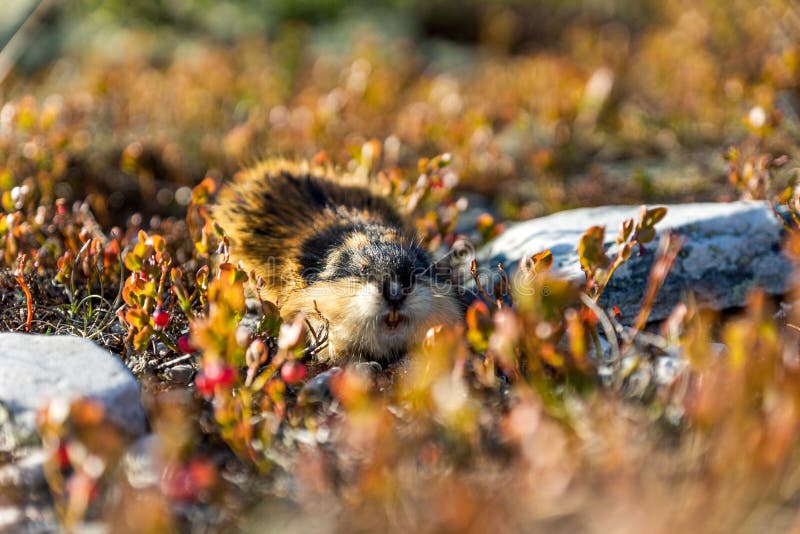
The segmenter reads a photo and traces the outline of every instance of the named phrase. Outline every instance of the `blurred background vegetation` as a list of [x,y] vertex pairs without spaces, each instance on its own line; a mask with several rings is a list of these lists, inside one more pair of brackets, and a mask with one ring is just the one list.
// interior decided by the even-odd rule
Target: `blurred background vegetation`
[[[0,59],[0,95],[10,118],[14,109],[47,107],[55,115],[52,128],[67,127],[62,156],[69,161],[57,171],[85,178],[60,185],[59,195],[75,200],[97,192],[91,203],[103,221],[149,208],[144,198],[160,198],[159,210],[180,210],[174,192],[209,175],[220,178],[264,155],[279,154],[312,157],[322,151],[336,164],[347,165],[367,140],[378,139],[383,145],[384,168],[413,166],[418,158],[451,151],[465,190],[486,194],[503,217],[526,218],[568,207],[590,204],[734,198],[741,193],[732,185],[723,157],[730,146],[739,146],[745,158],[763,153],[796,155],[800,106],[800,15],[794,1],[634,0],[460,2],[305,0],[217,2],[206,0],[91,1],[11,0],[2,6],[0,42],[8,42]],[[12,161],[6,165],[16,184],[25,177],[24,162]],[[16,127],[13,134],[39,143],[42,133]],[[795,178],[790,164],[777,180],[782,186]]]
[[[147,268],[200,300],[195,313],[204,316],[210,277],[208,233],[198,221],[213,186],[259,158],[275,154],[327,160],[352,171],[384,172],[407,186],[419,177],[418,160],[447,152],[469,202],[513,220],[583,205],[771,197],[796,182],[800,115],[800,10],[795,0],[545,0],[537,1],[151,0],[0,0],[0,268],[0,317],[11,331],[24,328],[26,304],[35,332],[86,331],[114,350],[131,341],[116,319],[120,297],[106,303],[98,264],[109,288],[126,283],[155,292],[135,263],[116,266],[115,260],[166,246],[170,253]],[[297,403],[298,388],[276,378],[254,394],[258,417],[227,413],[225,401],[248,403],[245,388],[228,384],[213,402],[197,395],[191,366],[181,382],[158,372],[170,347],[127,350],[127,363],[141,378],[153,429],[163,444],[164,468],[146,490],[132,484],[107,491],[106,517],[133,530],[171,531],[171,522],[205,531],[235,523],[243,528],[306,531],[325,524],[367,530],[489,531],[624,531],[782,531],[798,525],[800,386],[796,326],[779,326],[768,301],[755,293],[746,314],[726,323],[688,306],[679,307],[662,330],[665,350],[689,362],[664,388],[636,385],[637,369],[650,372],[655,360],[631,344],[634,357],[616,362],[614,386],[604,387],[597,368],[555,364],[556,348],[541,341],[569,329],[571,351],[585,355],[587,334],[597,328],[594,311],[564,307],[574,292],[566,284],[537,277],[560,291],[492,312],[474,304],[467,314],[468,333],[441,331],[406,378],[379,380],[380,395],[352,368],[333,381],[334,407],[327,411]],[[53,492],[68,503],[83,490],[82,505],[66,519],[83,520],[96,480]],[[75,467],[68,445],[82,440],[68,428],[52,442],[65,474]],[[234,437],[274,471],[265,476],[225,447]],[[171,340],[187,339],[188,324],[169,295]],[[493,353],[525,357],[523,374],[496,370]],[[140,325],[150,327],[157,302],[150,297]],[[235,313],[223,325],[234,339],[239,321]],[[718,358],[720,339],[737,358]],[[464,204],[450,197],[440,211]],[[220,302],[233,293],[214,290]]]

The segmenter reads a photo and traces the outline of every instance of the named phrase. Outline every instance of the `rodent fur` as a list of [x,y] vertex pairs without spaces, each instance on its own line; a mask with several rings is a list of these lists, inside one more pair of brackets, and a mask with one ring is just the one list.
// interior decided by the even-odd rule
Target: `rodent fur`
[[461,320],[461,305],[446,277],[437,272],[429,254],[419,243],[413,229],[388,200],[364,187],[344,184],[342,177],[330,169],[281,159],[270,159],[243,171],[221,190],[213,210],[213,218],[225,231],[229,239],[231,257],[264,281],[261,297],[277,303],[285,320],[303,312],[315,329],[328,325],[328,347],[318,358],[336,363],[355,360],[393,361],[405,354],[409,348],[420,341],[430,327],[440,324],[451,325]]

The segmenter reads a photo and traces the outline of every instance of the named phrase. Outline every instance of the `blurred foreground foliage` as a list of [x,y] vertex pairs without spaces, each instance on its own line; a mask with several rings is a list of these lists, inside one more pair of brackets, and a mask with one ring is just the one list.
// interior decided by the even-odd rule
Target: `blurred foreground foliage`
[[[527,217],[578,204],[773,197],[794,207],[800,88],[800,14],[791,1],[732,2],[670,0],[657,4],[625,2],[469,4],[462,13],[451,5],[396,2],[400,12],[423,21],[399,33],[379,17],[357,17],[342,3],[142,3],[78,3],[77,12],[94,14],[69,33],[67,53],[34,72],[14,71],[0,86],[0,329],[87,336],[121,355],[142,381],[154,436],[146,449],[151,475],[124,459],[124,440],[90,399],[41,411],[40,428],[49,459],[46,473],[59,518],[68,529],[99,518],[123,530],[319,528],[443,531],[526,530],[776,530],[798,525],[800,370],[796,313],[754,291],[746,311],[721,318],[685,302],[658,328],[646,327],[648,307],[681,243],[654,239],[663,208],[643,209],[638,220],[620,221],[617,256],[609,258],[602,246],[608,228],[590,227],[578,244],[587,285],[578,288],[549,274],[552,257],[544,250],[521,266],[521,276],[481,290],[460,329],[433,329],[404,365],[385,370],[366,364],[327,369],[313,362],[324,338],[299,320],[282,324],[273,304],[259,301],[247,316],[245,293],[259,282],[227,261],[226,237],[207,216],[216,186],[245,164],[272,153],[331,162],[364,179],[381,181],[411,213],[431,249],[455,245],[463,193],[482,192],[503,217]],[[637,323],[625,328],[595,303],[617,266],[642,249],[658,257]],[[280,14],[239,31],[216,33],[208,27],[218,9],[246,13],[268,4]],[[493,216],[481,215],[475,233],[485,240],[501,231]],[[800,263],[797,228],[787,232],[787,254]],[[531,37],[530,14],[550,31],[539,41]],[[474,15],[474,35],[456,29]],[[441,12],[459,23],[441,23]]]

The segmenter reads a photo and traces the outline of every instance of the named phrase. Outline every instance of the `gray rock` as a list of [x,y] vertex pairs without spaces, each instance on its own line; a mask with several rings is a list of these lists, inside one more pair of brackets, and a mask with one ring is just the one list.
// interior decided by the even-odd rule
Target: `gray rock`
[[68,401],[84,396],[98,399],[103,402],[109,419],[131,435],[141,435],[145,430],[146,424],[144,411],[141,404],[139,383],[117,357],[87,340],[69,336],[49,336],[12,333],[0,333],[0,401],[8,407],[17,424],[29,429],[34,429],[36,410],[50,400],[61,399]]
[[186,385],[194,378],[195,370],[193,366],[189,364],[177,364],[163,372],[166,379],[176,384]]
[[14,462],[0,467],[0,489],[4,494],[8,494],[14,491],[29,495],[34,492],[46,490],[46,481],[43,467],[45,460],[45,454],[43,450],[39,449],[33,451],[29,451],[20,458],[16,458]]
[[[702,306],[718,309],[742,306],[749,289],[760,287],[773,295],[786,292],[791,265],[781,252],[782,224],[766,202],[743,201],[728,203],[699,203],[668,206],[668,214],[656,227],[659,233],[671,231],[685,238],[684,247],[658,296],[650,318],[656,320],[665,318],[679,301],[691,292]],[[571,210],[512,225],[500,236],[477,252],[484,287],[493,287],[491,277],[496,276],[494,268],[499,261],[510,274],[517,270],[519,260],[549,248],[554,256],[553,273],[582,283],[585,279],[578,260],[577,245],[581,236],[591,225],[606,226],[606,248],[611,258],[616,252],[615,240],[620,223],[627,218],[637,218],[639,206],[610,206]],[[616,271],[601,300],[604,307],[619,306],[625,322],[632,320],[638,311],[645,289],[657,246],[657,240],[645,246],[645,254],[634,253],[629,261]]]
[[17,450],[13,462],[0,466],[0,527],[0,532],[60,532],[52,502],[52,495],[47,485],[44,470],[45,454],[42,448]]

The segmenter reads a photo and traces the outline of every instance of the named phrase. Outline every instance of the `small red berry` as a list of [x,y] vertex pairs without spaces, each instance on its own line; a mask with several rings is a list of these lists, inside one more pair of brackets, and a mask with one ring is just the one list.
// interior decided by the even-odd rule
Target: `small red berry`
[[152,316],[153,320],[156,327],[161,329],[167,326],[169,322],[170,318],[170,314],[167,312],[159,309],[155,311]]
[[217,471],[215,467],[210,461],[202,459],[194,459],[188,464],[188,469],[192,482],[198,489],[205,490],[213,486],[217,480]]
[[196,348],[192,344],[189,338],[188,334],[179,337],[177,343],[179,351],[183,354],[190,354],[195,352]]
[[170,498],[176,500],[189,502],[195,500],[197,492],[190,473],[184,464],[171,464],[166,467],[162,473],[160,484],[160,488],[165,495]]
[[202,373],[201,373],[196,376],[195,383],[198,391],[205,397],[209,397],[213,396],[214,391],[214,387],[211,381]]
[[203,370],[197,377],[195,381],[198,391],[205,396],[212,396],[218,387],[223,388],[232,386],[236,379],[236,372],[232,367],[218,363],[211,363],[204,366]]
[[61,470],[65,469],[70,466],[70,462],[66,444],[60,443],[55,453],[55,458],[58,465]]
[[209,364],[204,369],[206,375],[209,379],[222,386],[229,386],[233,384],[236,375],[234,370],[232,367],[222,364]]
[[300,382],[305,379],[307,372],[306,366],[302,363],[294,360],[290,360],[283,364],[281,371],[281,376],[284,381],[289,384],[295,384]]

